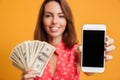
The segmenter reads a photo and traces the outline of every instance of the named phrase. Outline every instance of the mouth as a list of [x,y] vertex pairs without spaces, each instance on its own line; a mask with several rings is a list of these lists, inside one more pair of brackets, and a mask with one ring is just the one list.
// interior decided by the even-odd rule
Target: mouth
[[54,32],[58,31],[59,29],[59,27],[50,27],[50,30]]

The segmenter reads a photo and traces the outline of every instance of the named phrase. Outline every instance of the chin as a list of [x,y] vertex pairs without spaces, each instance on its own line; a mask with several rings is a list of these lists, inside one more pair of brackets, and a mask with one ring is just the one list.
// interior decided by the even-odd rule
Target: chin
[[61,35],[55,34],[54,35],[50,35],[50,37],[54,38],[61,37]]

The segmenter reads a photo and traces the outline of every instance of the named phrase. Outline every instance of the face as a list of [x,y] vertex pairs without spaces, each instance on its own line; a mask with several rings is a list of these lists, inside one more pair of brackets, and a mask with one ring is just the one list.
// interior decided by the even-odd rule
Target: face
[[62,35],[66,27],[66,24],[67,22],[61,8],[59,4],[60,3],[58,3],[54,1],[50,1],[50,2],[46,4],[45,9],[43,20],[44,28],[47,33],[49,37],[47,38],[62,38]]

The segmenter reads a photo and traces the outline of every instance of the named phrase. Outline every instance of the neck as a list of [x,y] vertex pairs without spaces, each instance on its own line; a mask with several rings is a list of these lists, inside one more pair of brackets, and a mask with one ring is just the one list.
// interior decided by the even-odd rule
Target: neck
[[60,38],[49,38],[49,42],[51,45],[55,46],[62,41],[62,40],[61,36]]

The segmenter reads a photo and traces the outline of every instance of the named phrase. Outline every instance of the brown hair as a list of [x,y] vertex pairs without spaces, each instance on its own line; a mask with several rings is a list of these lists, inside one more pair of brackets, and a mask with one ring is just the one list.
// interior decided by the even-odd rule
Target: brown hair
[[55,1],[59,3],[61,7],[67,21],[67,23],[65,31],[64,31],[62,39],[65,44],[68,48],[70,48],[75,44],[77,43],[77,39],[75,30],[74,25],[74,23],[72,13],[69,6],[66,1],[67,0],[45,0],[41,6],[39,13],[38,19],[35,30],[34,35],[34,39],[37,40],[44,41],[48,42],[48,36],[43,27],[44,25],[43,24],[43,20],[44,12],[46,4],[50,2],[51,1]]

